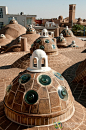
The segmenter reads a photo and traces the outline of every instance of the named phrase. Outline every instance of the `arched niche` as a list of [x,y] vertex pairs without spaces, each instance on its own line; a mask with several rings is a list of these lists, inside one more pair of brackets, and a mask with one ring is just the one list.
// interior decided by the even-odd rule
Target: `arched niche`
[[45,58],[42,58],[41,61],[41,67],[45,67]]
[[36,56],[33,60],[33,67],[38,67],[38,60]]

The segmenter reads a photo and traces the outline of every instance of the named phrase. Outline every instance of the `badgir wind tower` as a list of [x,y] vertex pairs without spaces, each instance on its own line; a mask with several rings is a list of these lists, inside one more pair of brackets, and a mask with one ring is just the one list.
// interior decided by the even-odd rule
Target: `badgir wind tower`
[[71,24],[75,22],[75,16],[76,4],[70,4],[69,7],[69,23]]

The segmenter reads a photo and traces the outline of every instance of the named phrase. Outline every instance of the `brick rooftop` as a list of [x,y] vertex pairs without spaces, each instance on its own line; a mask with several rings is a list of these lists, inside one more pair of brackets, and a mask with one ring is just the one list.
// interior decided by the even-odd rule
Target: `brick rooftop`
[[[86,130],[86,105],[85,101],[86,97],[83,95],[86,95],[85,93],[86,89],[85,90],[86,82],[85,80],[82,86],[82,83],[72,83],[73,78],[74,79],[77,68],[81,62],[82,61],[86,59],[86,53],[82,53],[86,48],[86,47],[82,47],[80,48],[59,49],[60,56],[61,55],[62,55],[70,59],[72,62],[69,63],[71,64],[66,64],[69,62],[65,62],[65,58],[64,58],[60,60],[59,58],[59,64],[56,70],[58,70],[65,78],[69,84],[72,91],[73,95],[76,100],[74,103],[75,108],[76,110],[72,118],[67,121],[63,123],[62,122],[63,128],[61,129],[59,128],[58,130]],[[27,126],[20,125],[10,121],[11,120],[7,119],[4,113],[3,106],[3,98],[4,100],[6,86],[9,85],[9,84],[15,76],[17,76],[19,72],[23,71],[25,69],[17,68],[11,68],[11,64],[12,64],[17,60],[29,52],[13,52],[15,53],[11,53],[1,54],[0,57],[0,87],[1,91],[0,92],[0,102],[1,100],[0,107],[0,130],[23,130],[21,129],[28,130],[53,130],[57,129],[53,126],[46,126],[46,128],[42,127],[44,126],[39,127],[27,128]],[[70,122],[74,124],[72,127],[69,124]],[[79,105],[78,101],[79,102],[81,103]],[[65,63],[64,65],[61,63]],[[54,67],[53,65],[53,69],[55,69]],[[59,55],[56,56],[59,57]],[[78,102],[76,102],[77,100]],[[78,125],[77,123],[78,121]],[[61,61],[62,60],[64,61]],[[56,119],[55,120],[56,122]]]

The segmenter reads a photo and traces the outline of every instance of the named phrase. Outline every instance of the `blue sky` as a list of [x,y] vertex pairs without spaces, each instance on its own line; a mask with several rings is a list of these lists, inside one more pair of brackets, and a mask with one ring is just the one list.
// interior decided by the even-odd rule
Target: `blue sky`
[[76,4],[76,13],[75,17],[77,18],[80,17],[84,19],[85,18],[86,20],[86,0],[0,0],[0,6],[7,6],[8,8],[8,13],[11,14],[17,14],[21,12],[21,11],[25,13],[25,14],[36,15],[37,15],[38,18],[56,18],[60,15],[62,15],[64,17],[68,17],[69,15],[69,4]]

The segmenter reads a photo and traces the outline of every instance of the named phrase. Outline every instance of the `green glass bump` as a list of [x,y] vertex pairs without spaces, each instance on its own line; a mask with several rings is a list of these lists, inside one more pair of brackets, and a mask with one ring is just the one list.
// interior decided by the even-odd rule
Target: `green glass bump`
[[65,101],[68,99],[68,94],[66,88],[62,86],[59,86],[58,89],[58,94],[61,99]]
[[64,80],[63,76],[59,73],[57,72],[55,73],[54,71],[54,74],[58,79],[63,80]]
[[33,104],[37,102],[38,98],[38,95],[36,91],[32,90],[31,90],[27,92],[24,99],[25,99],[25,102],[29,104]]
[[61,93],[64,97],[65,96],[67,95],[67,92],[64,90],[62,90]]
[[49,40],[47,39],[46,38],[45,43],[49,43]]
[[22,75],[19,79],[19,83],[25,83],[29,81],[31,77],[29,74],[26,74]]
[[11,89],[12,85],[8,85],[6,89],[6,92],[9,92]]
[[55,49],[56,48],[54,44],[52,44],[52,48]]
[[52,41],[54,42],[53,38]]
[[62,39],[59,40],[62,42]]
[[44,50],[44,46],[42,45],[41,44],[40,49]]
[[43,83],[47,83],[48,81],[48,79],[43,78],[41,79]]
[[34,44],[32,44],[31,46],[32,48]]
[[45,86],[50,84],[51,82],[51,78],[47,75],[41,75],[41,77],[40,75],[38,79],[41,84]]
[[41,39],[37,39],[36,42],[36,43],[40,43],[41,41]]

